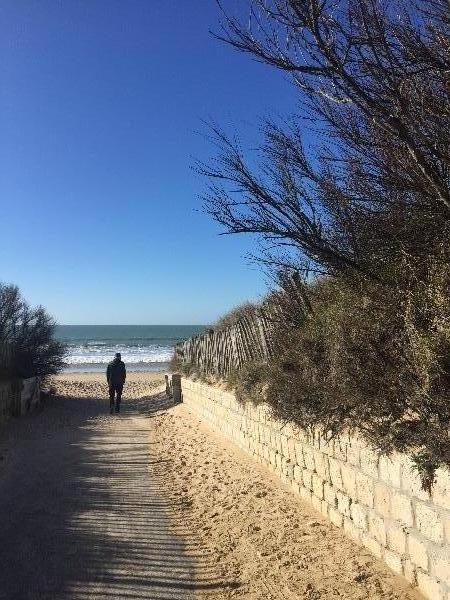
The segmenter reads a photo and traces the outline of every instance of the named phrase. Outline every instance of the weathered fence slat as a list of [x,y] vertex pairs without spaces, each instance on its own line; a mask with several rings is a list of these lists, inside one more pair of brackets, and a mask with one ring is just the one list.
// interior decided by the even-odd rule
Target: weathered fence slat
[[271,338],[273,330],[279,316],[276,306],[270,313],[265,309],[246,316],[228,328],[219,330],[208,330],[177,345],[175,351],[178,359],[183,365],[194,367],[203,373],[224,376],[229,375],[232,371],[241,369],[245,364],[252,360],[268,360],[273,352],[273,345]]

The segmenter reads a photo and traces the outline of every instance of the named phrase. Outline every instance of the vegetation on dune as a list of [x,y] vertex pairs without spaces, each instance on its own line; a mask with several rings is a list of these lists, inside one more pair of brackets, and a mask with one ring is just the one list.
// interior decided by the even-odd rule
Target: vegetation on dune
[[[427,489],[431,488],[436,467],[450,464],[450,308],[450,190],[449,179],[450,119],[449,86],[450,58],[448,0],[420,0],[414,3],[343,0],[339,2],[312,0],[250,0],[250,21],[243,23],[224,12],[223,27],[219,37],[228,44],[289,75],[299,92],[300,112],[285,125],[270,121],[264,125],[259,168],[237,142],[214,128],[218,149],[216,161],[198,168],[211,182],[205,201],[206,211],[230,233],[255,233],[267,247],[260,260],[276,277],[278,286],[265,302],[276,304],[280,316],[272,330],[275,351],[266,363],[252,362],[233,375],[233,384],[245,395],[256,395],[269,401],[278,415],[306,426],[319,426],[332,435],[344,429],[356,430],[383,452],[395,450],[411,452]],[[219,328],[236,320],[234,314],[222,318]]]
[[54,338],[55,322],[43,307],[31,308],[23,298],[17,286],[0,283],[0,346],[7,349],[7,364],[2,365],[1,373],[2,377],[13,377],[26,378],[34,376],[45,377],[58,372],[63,368],[66,351],[65,345]]

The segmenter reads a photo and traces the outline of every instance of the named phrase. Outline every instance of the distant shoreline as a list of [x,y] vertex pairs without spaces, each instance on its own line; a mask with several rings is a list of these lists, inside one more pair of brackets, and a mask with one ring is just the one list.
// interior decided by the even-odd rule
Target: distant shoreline
[[[148,373],[155,374],[162,373],[168,370],[169,362],[161,362],[159,363],[146,363],[139,365],[134,364],[126,365],[127,371],[131,373]],[[102,373],[106,371],[107,365],[106,363],[102,364],[97,364],[93,365],[85,364],[71,364],[64,368],[61,374],[74,374],[97,373]]]
[[68,351],[64,373],[103,373],[106,369],[107,365],[114,357],[116,353],[121,353],[122,359],[125,363],[129,372],[137,372],[158,373],[166,371],[173,354],[176,344],[199,333],[204,326],[125,326],[121,325],[107,326],[102,325],[86,326],[61,326],[56,327],[55,338],[67,345]]

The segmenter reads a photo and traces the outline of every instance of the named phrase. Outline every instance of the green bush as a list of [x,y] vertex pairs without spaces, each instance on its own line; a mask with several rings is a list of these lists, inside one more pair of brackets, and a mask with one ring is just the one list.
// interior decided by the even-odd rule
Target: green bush
[[7,345],[11,348],[11,357],[7,369],[3,371],[3,376],[26,378],[34,376],[45,377],[49,375],[58,373],[64,366],[64,361],[66,353],[66,346],[55,339],[54,334],[56,324],[52,317],[47,313],[43,307],[31,308],[22,297],[17,286],[0,284],[0,343]]
[[[276,351],[266,365],[250,364],[234,375],[232,382],[240,397],[270,403],[277,417],[294,422],[305,428],[318,427],[333,436],[346,430],[358,432],[374,447],[385,454],[396,450],[409,453],[415,461],[425,488],[430,489],[436,467],[450,464],[449,428],[450,424],[450,340],[448,291],[449,268],[439,261],[429,271],[428,280],[418,282],[411,279],[408,294],[404,293],[405,280],[399,281],[399,288],[354,282],[352,287],[346,282],[330,279],[319,280],[310,286],[311,309],[299,327],[293,327],[290,320],[274,329]],[[403,280],[408,272],[404,265]]]

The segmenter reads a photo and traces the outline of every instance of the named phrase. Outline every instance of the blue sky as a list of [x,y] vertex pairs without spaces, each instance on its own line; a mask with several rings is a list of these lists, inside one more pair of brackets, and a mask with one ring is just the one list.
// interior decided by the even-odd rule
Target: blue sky
[[[0,208],[2,238],[0,249],[0,280],[18,284],[31,304],[44,304],[60,323],[89,324],[128,324],[207,323],[242,300],[261,297],[266,287],[264,274],[244,260],[254,241],[242,237],[218,236],[220,228],[201,212],[200,196],[207,183],[190,169],[195,157],[206,161],[214,150],[204,136],[203,120],[213,120],[251,143],[258,139],[258,119],[274,113],[287,114],[295,109],[295,92],[281,75],[216,41],[208,31],[219,27],[219,12],[214,0],[3,0],[0,6]],[[245,1],[227,2],[231,10],[243,10]]]

